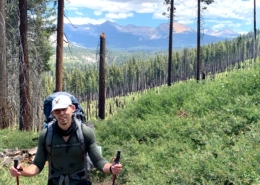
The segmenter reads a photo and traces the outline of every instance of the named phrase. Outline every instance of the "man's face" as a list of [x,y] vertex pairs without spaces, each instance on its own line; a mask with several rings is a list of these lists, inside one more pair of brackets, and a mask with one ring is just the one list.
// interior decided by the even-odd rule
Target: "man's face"
[[64,125],[71,124],[72,119],[72,115],[75,110],[75,106],[73,105],[68,106],[67,108],[59,109],[54,110],[52,113],[57,120],[60,125]]

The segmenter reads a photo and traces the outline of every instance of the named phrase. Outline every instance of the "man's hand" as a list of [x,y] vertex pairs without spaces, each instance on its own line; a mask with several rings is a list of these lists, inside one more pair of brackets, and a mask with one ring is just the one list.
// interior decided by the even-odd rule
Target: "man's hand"
[[115,162],[113,162],[110,168],[111,168],[111,170],[112,174],[117,175],[120,173],[121,173],[123,167],[122,164],[115,164]]
[[17,167],[17,170],[15,167],[11,166],[10,168],[10,172],[11,176],[16,177],[21,175],[21,171],[23,171],[23,168],[20,163]]

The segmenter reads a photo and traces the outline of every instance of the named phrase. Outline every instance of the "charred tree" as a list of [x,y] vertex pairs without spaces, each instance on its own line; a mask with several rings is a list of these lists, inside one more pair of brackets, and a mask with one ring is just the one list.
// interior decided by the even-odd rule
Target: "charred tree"
[[106,90],[106,85],[105,81],[106,77],[106,66],[105,62],[106,54],[106,40],[105,35],[103,32],[100,36],[100,62],[99,79],[99,104],[98,102],[99,112],[98,117],[101,119],[105,119],[105,108]]
[[63,37],[64,31],[63,33],[64,28],[63,23],[64,25],[64,0],[58,0],[58,14],[57,31],[57,38],[56,55],[56,92],[62,91],[62,87],[63,69]]
[[[201,6],[200,2],[203,2],[207,4],[208,5],[209,5],[215,1],[213,0],[198,0],[198,4],[197,15],[198,19],[197,17],[197,78],[196,76],[197,82],[200,80],[200,60],[201,48],[200,49],[201,42],[200,44],[201,36],[201,23],[200,25],[201,21]],[[205,9],[206,9],[206,7],[202,8]]]
[[201,22],[200,15],[200,1],[202,0],[198,0],[198,8],[197,12],[198,10],[197,15],[198,13],[197,17],[198,15],[197,22],[197,76],[196,78],[198,82],[200,79],[200,20]]
[[254,63],[256,63],[256,58],[257,54],[256,50],[257,52],[257,48],[256,45],[257,47],[256,42],[256,0],[254,0]]
[[174,0],[171,0],[170,11],[170,21],[169,36],[169,44],[168,59],[168,86],[171,86],[172,78],[172,47],[173,31],[173,21],[174,5]]

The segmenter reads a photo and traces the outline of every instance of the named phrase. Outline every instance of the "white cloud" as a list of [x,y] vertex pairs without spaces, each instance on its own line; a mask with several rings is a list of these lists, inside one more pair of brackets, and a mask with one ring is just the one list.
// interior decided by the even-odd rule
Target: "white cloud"
[[97,16],[99,16],[103,14],[103,12],[101,11],[94,11],[94,14]]
[[107,20],[105,19],[93,19],[86,17],[74,17],[72,18],[66,19],[65,17],[64,22],[64,23],[69,24],[71,23],[76,25],[87,24],[89,23],[94,24],[101,24],[105,22]]
[[136,12],[141,13],[155,13],[158,8],[156,3],[151,3],[145,2],[147,3],[142,3],[140,4],[138,9],[135,10]]
[[218,30],[222,29],[226,27],[226,24],[222,23],[218,24],[215,24],[212,28],[212,29],[217,30]]
[[231,20],[226,20],[222,21],[216,20],[211,19],[213,20],[208,20],[207,23],[211,25],[213,25],[212,28],[213,29],[216,31],[220,30],[221,29],[229,27],[231,28],[238,29],[241,25],[241,24]]
[[[87,0],[71,0],[70,2],[66,2],[66,6],[68,10],[80,8],[87,8],[93,10],[95,15],[99,16],[104,14],[104,19],[125,19],[134,15],[133,13],[152,13],[153,15],[152,19],[165,20],[166,22],[167,17],[162,15],[163,12],[166,12],[167,6],[163,5],[164,0],[145,0],[145,2],[142,0],[97,0],[93,1]],[[213,27],[218,28],[228,26],[239,27],[238,21],[241,21],[241,24],[246,25],[252,25],[253,21],[253,0],[244,1],[242,0],[215,0],[211,5],[207,5],[201,2],[202,7],[206,6],[208,8],[202,12],[205,22],[213,22],[214,20],[223,21],[222,23],[218,23]],[[197,14],[197,0],[178,0],[174,2],[176,10],[174,20],[181,23],[189,25],[196,24]],[[100,22],[101,18],[97,20],[84,18],[85,21]],[[260,3],[257,2],[257,17],[259,17],[260,7]],[[224,25],[227,23],[226,20],[232,20],[233,24]],[[260,19],[257,19],[258,24],[260,23]]]
[[133,17],[133,13],[126,13],[128,14],[124,13],[109,13],[104,16],[108,19],[113,19],[111,20],[116,19],[124,19],[129,17]]
[[[95,11],[107,11],[111,13],[126,13],[130,12],[147,13],[155,13],[160,14],[167,9],[163,4],[164,0],[147,0],[144,2],[141,0],[100,0],[90,1],[76,0],[72,0],[66,3],[66,7],[73,8],[87,8],[91,9]],[[212,16],[233,18],[248,19],[244,15],[252,14],[253,8],[253,0],[244,1],[242,0],[215,0],[211,5],[207,5],[207,14]],[[186,0],[184,1],[175,1],[176,13],[181,16],[185,16],[189,18],[192,16],[196,15],[197,0]],[[260,10],[260,6],[258,2],[257,4],[258,10]],[[205,4],[201,3],[201,6],[206,6]]]
[[69,11],[77,11],[78,9],[79,8],[68,6],[64,8],[66,9],[64,10]]
[[75,11],[76,14],[80,16],[83,16],[85,14],[81,13],[83,12]]

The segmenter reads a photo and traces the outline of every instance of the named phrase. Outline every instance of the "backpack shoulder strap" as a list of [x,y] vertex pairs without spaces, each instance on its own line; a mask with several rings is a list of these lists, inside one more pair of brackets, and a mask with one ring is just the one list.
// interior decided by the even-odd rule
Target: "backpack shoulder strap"
[[73,118],[76,124],[77,124],[77,128],[76,132],[82,151],[83,149],[84,154],[86,154],[86,149],[85,145],[83,132],[82,127],[82,123],[78,118],[77,120],[76,116],[73,116]]
[[47,125],[47,131],[45,141],[45,145],[49,155],[50,155],[51,151],[52,140],[53,132],[53,125],[56,121],[56,119],[54,119],[49,123]]
[[[84,155],[85,173],[87,177],[89,173],[88,171],[91,169],[91,165],[92,164],[93,165],[86,151],[85,141],[82,128],[82,124],[83,124],[81,120],[77,119],[76,116],[73,116],[74,120],[77,125],[78,128],[76,132],[77,132],[77,136],[79,141],[81,145],[80,145],[83,152],[84,152]],[[90,163],[91,163],[91,164],[87,164]]]
[[48,178],[52,177],[51,176],[51,167],[52,163],[51,154],[52,144],[53,128],[54,124],[56,121],[56,119],[53,119],[52,121],[48,123],[47,128],[47,130],[45,138],[45,144],[48,154],[49,169],[49,173]]

